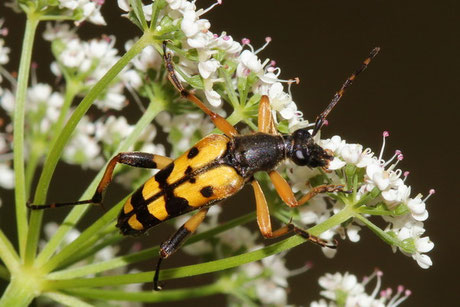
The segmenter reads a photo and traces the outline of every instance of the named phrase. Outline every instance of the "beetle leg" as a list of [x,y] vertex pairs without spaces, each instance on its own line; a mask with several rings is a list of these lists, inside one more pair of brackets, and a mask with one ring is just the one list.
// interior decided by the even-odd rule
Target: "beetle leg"
[[274,231],[272,231],[271,221],[269,211],[268,205],[263,192],[261,188],[259,183],[254,179],[251,183],[253,187],[256,201],[257,220],[260,230],[262,234],[265,238],[275,238],[286,234],[290,232],[293,232],[314,243],[319,245],[323,247],[335,248],[337,246],[330,244],[326,241],[310,234],[306,231],[296,226],[290,222],[284,226]]
[[141,152],[124,152],[118,154],[113,158],[110,161],[107,166],[103,176],[97,187],[96,191],[91,199],[65,203],[54,203],[43,205],[36,205],[27,203],[27,207],[33,210],[37,210],[67,206],[72,206],[92,203],[95,204],[101,204],[103,199],[104,192],[111,181],[113,176],[113,171],[117,163],[128,165],[133,167],[155,169],[162,169],[174,160],[170,158],[153,154]]
[[163,57],[168,75],[168,78],[176,89],[180,92],[181,96],[187,99],[192,102],[210,117],[216,127],[226,134],[229,138],[238,135],[238,131],[225,119],[223,117],[212,111],[197,97],[192,93],[184,88],[180,81],[175,73],[174,66],[171,53],[167,51],[166,45],[168,44],[164,40],[163,45]]
[[162,289],[162,287],[159,283],[159,279],[160,265],[163,259],[167,258],[177,251],[191,234],[195,233],[194,232],[203,221],[209,209],[210,208],[203,208],[187,220],[167,241],[163,242],[160,246],[160,257],[157,263],[156,269],[153,281],[154,285],[154,290],[157,291]]
[[344,190],[344,185],[322,185],[314,187],[311,191],[298,200],[296,199],[294,194],[291,188],[285,179],[276,171],[269,172],[269,176],[278,194],[285,203],[290,207],[296,207],[300,206],[304,204],[312,198],[317,195],[321,193],[332,192],[349,192]]
[[258,126],[259,132],[267,133],[272,134],[277,134],[277,132],[272,115],[269,98],[265,95],[263,95],[259,103],[258,116]]

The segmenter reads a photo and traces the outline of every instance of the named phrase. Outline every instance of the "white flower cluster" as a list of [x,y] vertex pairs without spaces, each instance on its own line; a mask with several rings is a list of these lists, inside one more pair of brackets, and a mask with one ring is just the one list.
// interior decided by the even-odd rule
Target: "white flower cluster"
[[76,14],[80,18],[76,22],[77,25],[87,20],[92,23],[99,25],[105,25],[106,23],[103,17],[100,12],[101,6],[104,4],[105,0],[59,0],[59,8],[68,10],[70,14]]
[[[6,36],[8,34],[8,30],[7,28],[3,28],[4,19],[0,19],[0,61],[0,65],[4,65],[8,63],[9,62],[9,58],[8,54],[10,53],[10,48],[5,46],[5,42],[3,38],[1,38],[2,36]],[[1,83],[1,78],[0,81]]]
[[173,156],[177,156],[190,148],[195,143],[208,134],[214,129],[214,126],[210,120],[209,117],[200,113],[189,113],[171,116],[171,114],[167,112],[161,112],[156,118],[157,123],[161,126],[164,132],[168,134],[168,139],[169,143],[173,144]]
[[[332,182],[341,183],[339,175],[344,173],[346,166],[353,166],[364,171],[361,185],[357,187],[356,196],[357,202],[376,189],[380,192],[379,196],[364,204],[372,209],[382,204],[388,212],[399,209],[404,214],[389,214],[381,216],[388,224],[385,231],[395,236],[398,240],[411,246],[410,253],[406,249],[399,247],[404,254],[412,256],[422,268],[427,268],[432,265],[431,259],[425,253],[430,251],[434,247],[434,243],[430,241],[429,237],[421,237],[424,232],[423,223],[428,217],[425,203],[428,198],[422,199],[421,193],[412,199],[410,195],[411,188],[405,184],[408,173],[395,168],[404,157],[399,150],[391,158],[385,162],[382,158],[386,139],[389,134],[385,130],[383,146],[378,157],[368,148],[364,150],[361,144],[351,144],[337,136],[324,140],[320,140],[319,144],[334,155],[334,159],[328,168],[336,172],[329,174]],[[308,206],[304,206],[299,209],[301,221],[306,224],[318,224],[324,221],[342,209],[345,205],[340,201],[335,202],[332,207],[328,206],[324,198],[316,197],[310,201]],[[305,184],[312,178],[320,174],[318,169],[308,170],[292,167],[288,164],[287,174],[293,184],[293,191],[307,193],[310,188]],[[356,223],[348,223],[346,227],[338,226],[323,233],[321,237],[330,241],[334,235],[338,234],[344,237],[345,232],[352,243],[360,240],[359,232],[361,223],[355,220]],[[337,250],[323,249],[328,256],[333,256]],[[433,194],[435,190],[431,190],[429,195]]]
[[[12,127],[10,123],[6,128],[6,132],[0,132],[0,187],[8,189],[12,189],[14,186],[14,172],[10,162],[12,159],[11,137]],[[9,61],[10,48],[5,46],[5,41],[2,37],[8,35],[8,29],[3,27],[4,20],[0,18],[0,66],[6,65]],[[0,88],[0,106],[5,109],[5,105],[11,106],[14,102],[13,96],[9,90],[4,90],[2,85]],[[0,72],[0,84],[2,83],[3,79],[1,71]],[[4,126],[5,123],[0,119],[0,127]]]
[[[2,37],[7,35],[8,33],[8,29],[3,27],[4,21],[5,20],[0,18],[0,66],[2,66],[8,63],[9,62],[9,58],[10,48],[5,46],[5,41]],[[3,79],[2,74],[0,71],[0,83],[1,83]],[[0,86],[0,95],[2,95],[2,90]]]
[[[96,82],[100,80],[107,71],[119,60],[118,51],[115,47],[115,38],[111,36],[104,36],[100,39],[92,39],[88,41],[83,41],[65,24],[58,24],[54,27],[47,23],[47,28],[44,34],[44,38],[51,41],[61,49],[57,56],[58,61],[51,64],[51,70],[57,76],[67,75],[76,80],[81,80],[79,95],[84,95]],[[120,79],[116,79],[95,102],[96,106],[103,110],[111,109],[120,110],[126,105],[126,98],[123,93],[124,85]],[[65,70],[64,74],[62,70]]]
[[[220,0],[207,9],[197,9],[194,1],[178,0],[165,0],[169,4],[160,14],[160,19],[166,15],[175,21],[180,20],[180,29],[185,37],[180,41],[181,47],[181,52],[176,54],[180,59],[176,69],[181,73],[177,76],[184,81],[188,81],[194,76],[200,76],[201,82],[200,89],[202,89],[207,101],[215,108],[222,106],[222,97],[216,89],[215,84],[225,84],[225,79],[219,69],[221,68],[236,67],[235,73],[231,76],[232,87],[236,85],[240,79],[245,79],[251,76],[255,76],[255,82],[251,82],[253,94],[265,94],[270,97],[274,113],[278,112],[282,119],[287,120],[291,129],[302,122],[302,114],[297,109],[296,105],[292,100],[291,95],[285,92],[282,83],[286,81],[279,79],[280,68],[275,67],[275,62],[265,58],[263,62],[256,56],[272,40],[266,37],[266,45],[255,51],[248,39],[243,39],[242,44],[238,43],[229,35],[224,32],[219,35],[211,32],[209,20],[199,18],[216,5],[221,3]],[[129,6],[126,0],[118,0],[119,7],[128,11]],[[193,50],[197,53],[196,60],[191,60],[184,55]],[[297,80],[287,80],[288,84],[299,81]],[[162,31],[160,24],[156,30]],[[144,11],[149,11],[145,6]],[[246,45],[247,49],[243,50]]]
[[[76,131],[69,143],[64,149],[63,158],[66,162],[73,164],[78,164],[85,168],[100,169],[104,164],[106,159],[117,147],[132,131],[135,127],[128,123],[125,117],[116,117],[112,115],[106,118],[101,118],[93,122],[89,120],[88,116],[83,117],[81,123],[77,127]],[[142,144],[140,151],[147,151],[155,154],[164,155],[165,151],[163,145],[153,145],[152,142],[156,135],[156,129],[153,125],[149,125],[137,141]]]
[[[383,273],[377,270],[370,276],[365,278],[360,283],[355,275],[347,273],[343,274],[339,273],[332,274],[328,273],[319,278],[319,285],[324,289],[319,293],[327,299],[321,299],[310,304],[311,307],[334,307],[339,306],[352,307],[356,306],[365,307],[397,307],[411,295],[411,291],[406,289],[402,285],[398,286],[397,291],[394,296],[391,288],[381,290],[381,277]],[[376,285],[371,294],[365,293],[365,288],[375,277]]]

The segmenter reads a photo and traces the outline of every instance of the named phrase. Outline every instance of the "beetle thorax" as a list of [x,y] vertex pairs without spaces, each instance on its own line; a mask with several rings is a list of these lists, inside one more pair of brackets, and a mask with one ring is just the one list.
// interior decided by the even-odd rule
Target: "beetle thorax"
[[285,142],[282,136],[262,133],[257,133],[249,135],[237,136],[230,141],[229,146],[229,155],[230,163],[240,174],[243,178],[250,179],[257,171],[264,171],[268,172],[276,168],[277,165],[286,158]]

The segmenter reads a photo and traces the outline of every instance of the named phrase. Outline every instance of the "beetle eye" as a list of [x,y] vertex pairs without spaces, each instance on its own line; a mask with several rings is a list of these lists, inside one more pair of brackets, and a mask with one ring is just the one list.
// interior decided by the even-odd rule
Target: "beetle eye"
[[305,158],[304,154],[303,154],[302,150],[297,150],[295,153],[296,157],[300,160],[304,160]]

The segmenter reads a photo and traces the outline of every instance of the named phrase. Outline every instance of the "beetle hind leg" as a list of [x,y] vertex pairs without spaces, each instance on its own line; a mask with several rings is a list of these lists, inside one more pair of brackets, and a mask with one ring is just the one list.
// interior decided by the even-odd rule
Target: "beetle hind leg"
[[39,210],[69,206],[73,206],[87,204],[93,204],[102,205],[104,193],[109,184],[111,183],[115,166],[119,163],[134,167],[153,169],[161,169],[172,162],[172,159],[159,155],[142,152],[123,152],[116,155],[115,157],[111,159],[107,166],[103,176],[97,187],[96,191],[91,199],[72,202],[50,203],[52,204],[38,205],[27,202],[27,207],[33,210]]
[[153,281],[154,285],[154,290],[157,291],[161,290],[163,286],[159,281],[160,268],[162,260],[167,258],[177,251],[185,242],[195,231],[204,219],[209,209],[210,208],[203,208],[196,213],[185,222],[167,241],[163,242],[160,246],[160,256],[157,263],[154,277]]

